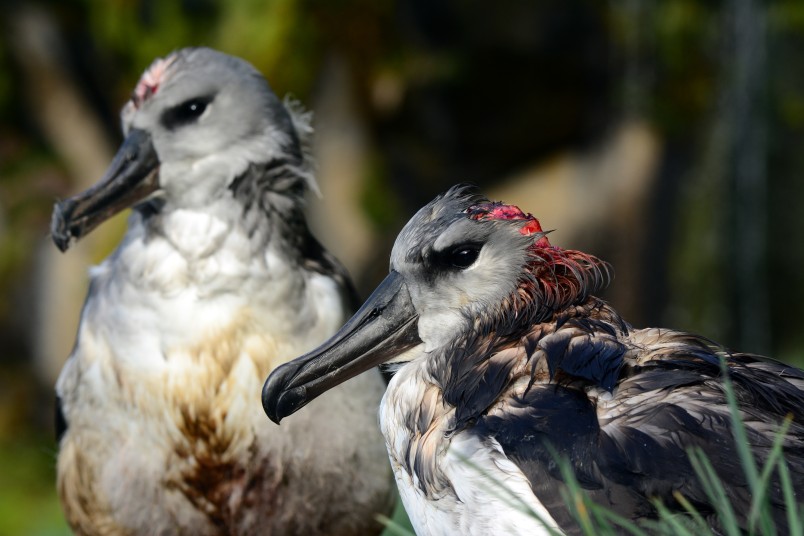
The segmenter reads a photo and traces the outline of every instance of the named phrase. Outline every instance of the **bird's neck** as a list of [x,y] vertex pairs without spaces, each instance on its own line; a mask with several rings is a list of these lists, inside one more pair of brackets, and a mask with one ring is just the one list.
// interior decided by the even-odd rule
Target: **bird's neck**
[[[207,334],[229,325],[233,317],[249,319],[234,328],[256,332],[272,341],[272,352],[284,358],[299,355],[331,333],[344,322],[344,302],[348,281],[339,265],[327,255],[307,229],[300,200],[275,192],[251,198],[252,203],[228,190],[224,194],[202,206],[179,205],[158,198],[140,206],[131,216],[127,234],[115,253],[93,270],[93,304],[88,313],[94,320],[87,325],[111,325],[120,336],[140,337],[144,322],[152,327],[148,340],[156,348],[174,347],[195,348]],[[124,307],[143,313],[122,315],[127,325],[121,326],[119,316],[109,313]],[[203,352],[214,357],[216,352]]]
[[275,159],[265,163],[251,164],[231,180],[208,181],[227,185],[207,192],[202,196],[188,194],[172,196],[168,195],[141,205],[137,210],[139,218],[133,219],[131,227],[143,226],[147,235],[164,237],[184,258],[191,262],[213,255],[225,248],[236,248],[244,255],[251,257],[264,255],[269,248],[280,252],[291,261],[303,262],[309,234],[304,214],[304,196],[308,179],[298,167],[283,159]]
[[443,403],[443,390],[428,371],[425,358],[416,358],[403,365],[390,381],[380,406],[380,425],[395,473],[401,471],[407,474],[405,480],[416,481],[418,487],[429,497],[435,497],[454,492],[449,481],[444,478],[437,458],[442,452],[440,445],[453,426],[455,409]]

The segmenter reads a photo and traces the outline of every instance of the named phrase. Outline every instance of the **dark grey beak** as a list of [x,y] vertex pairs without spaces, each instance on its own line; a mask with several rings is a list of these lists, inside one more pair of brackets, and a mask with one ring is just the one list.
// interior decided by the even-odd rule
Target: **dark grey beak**
[[392,358],[421,343],[418,333],[417,322],[418,317],[403,279],[397,272],[392,271],[351,319],[332,337],[318,348],[274,370],[268,378],[263,388],[262,397],[263,408],[270,419],[278,424],[283,418],[294,413],[311,401],[333,387]]
[[108,170],[99,182],[84,192],[55,204],[51,225],[51,235],[54,242],[61,251],[66,251],[72,243],[90,232],[101,223],[123,210],[134,205],[158,189],[158,179],[159,161],[151,140],[150,134],[140,129],[132,129],[115,156]]

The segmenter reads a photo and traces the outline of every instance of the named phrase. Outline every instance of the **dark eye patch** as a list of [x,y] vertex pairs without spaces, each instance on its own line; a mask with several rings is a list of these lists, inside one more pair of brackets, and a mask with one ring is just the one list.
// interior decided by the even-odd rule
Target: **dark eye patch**
[[173,130],[182,126],[195,122],[204,112],[209,104],[214,100],[214,96],[210,95],[211,96],[195,97],[187,100],[166,110],[161,117],[161,122],[163,126],[169,130]]
[[473,265],[476,261],[482,248],[482,244],[474,243],[466,243],[457,245],[437,254],[435,258],[436,262],[442,269],[459,270],[465,269]]

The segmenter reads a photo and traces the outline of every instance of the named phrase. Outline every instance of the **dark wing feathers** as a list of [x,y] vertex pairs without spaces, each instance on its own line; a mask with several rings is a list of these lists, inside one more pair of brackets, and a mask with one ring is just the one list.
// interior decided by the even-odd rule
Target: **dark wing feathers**
[[731,357],[736,366],[731,367],[733,381],[741,387],[737,393],[743,404],[761,412],[768,412],[780,416],[791,414],[796,422],[804,424],[804,372],[798,369],[764,357],[747,354],[736,354]]
[[524,358],[530,361],[531,381],[535,381],[535,377],[542,362],[546,363],[550,377],[558,383],[568,383],[580,380],[612,391],[623,368],[626,348],[608,329],[598,333],[592,333],[578,326],[575,321],[565,322],[564,329],[552,332],[545,336],[537,329],[534,334],[502,344],[489,344],[495,337],[481,334],[474,339],[472,333],[465,343],[457,344],[449,351],[450,361],[447,365],[436,361],[432,366],[433,376],[446,375],[442,383],[444,400],[456,408],[455,429],[461,429],[468,423],[484,413],[498,398],[511,382],[513,369],[517,363],[503,352],[519,344],[524,345]]
[[[541,338],[535,355],[545,359],[550,371],[550,383],[534,383],[520,396],[510,397],[476,420],[475,433],[496,438],[506,455],[517,464],[530,481],[535,494],[569,535],[578,529],[561,497],[562,481],[554,453],[568,459],[579,483],[593,500],[632,520],[656,516],[651,500],[659,499],[672,509],[683,511],[673,496],[678,491],[706,517],[714,520],[714,511],[687,455],[691,448],[700,448],[714,467],[744,528],[752,497],[736,450],[723,382],[721,360],[724,355],[752,449],[760,466],[768,458],[776,430],[787,414],[794,418],[786,443],[785,455],[796,490],[804,490],[804,372],[767,359],[743,354],[730,355],[706,340],[687,334],[664,332],[653,356],[651,347],[630,347],[610,330],[599,330],[593,325],[567,320],[562,329]],[[779,531],[788,530],[779,479],[772,482],[770,497]],[[587,394],[588,388],[613,391],[613,396],[603,401]],[[562,375],[573,378],[563,382]]]
[[[474,429],[481,437],[490,436],[497,440],[508,458],[518,465],[529,480],[534,493],[567,535],[583,534],[561,494],[564,485],[556,455],[571,462],[571,467],[579,483],[594,500],[611,507],[627,517],[640,517],[651,514],[652,509],[648,500],[626,485],[606,480],[597,463],[600,433],[594,406],[582,392],[561,386],[540,384],[535,386],[523,397],[507,401],[512,411],[501,415],[487,415],[479,419]],[[613,455],[624,461],[629,453],[608,449],[605,455]]]
[[619,341],[616,329],[609,323],[587,318],[572,318],[561,323],[563,327],[541,338],[537,344],[548,367],[551,378],[555,378],[559,373],[575,379],[583,380],[610,391],[616,384],[627,348]]
[[[743,527],[747,525],[746,515],[751,506],[751,495],[731,433],[729,416],[712,411],[699,418],[678,405],[663,404],[658,406],[649,418],[644,420],[643,429],[622,422],[618,429],[602,430],[600,455],[596,460],[605,478],[635,490],[643,497],[659,499],[673,510],[682,511],[674,497],[674,492],[680,493],[706,517],[714,518],[714,509],[689,459],[689,449],[698,447],[712,464]],[[768,444],[765,439],[749,431],[749,436],[761,463],[767,456]],[[780,530],[785,524],[784,510],[780,502],[781,496],[775,492],[776,518]],[[613,448],[623,455],[617,457],[609,455]]]
[[[536,325],[521,337],[496,337],[494,332],[479,331],[458,342],[430,371],[442,387],[443,400],[456,409],[452,431],[468,430],[483,438],[492,437],[529,480],[536,496],[568,535],[580,532],[560,494],[564,486],[555,453],[568,460],[576,478],[593,500],[634,521],[657,516],[652,500],[660,500],[672,510],[684,512],[673,494],[680,493],[715,525],[715,512],[689,458],[689,449],[698,448],[706,455],[721,480],[741,524],[745,527],[752,498],[733,437],[731,417],[726,399],[722,359],[726,362],[752,451],[759,465],[767,461],[777,430],[788,414],[794,419],[786,438],[784,454],[796,490],[804,490],[804,372],[768,359],[745,354],[731,354],[708,339],[685,333],[657,329],[634,331],[610,307],[593,297],[585,303],[559,313],[549,322]],[[779,480],[775,475],[770,490],[770,500],[779,532],[788,530]]]
[[488,340],[470,340],[463,344],[458,344],[452,349],[453,361],[446,366],[436,362],[432,363],[435,377],[439,370],[447,374],[442,383],[442,394],[444,401],[455,407],[454,430],[460,430],[487,410],[495,401],[510,381],[512,368],[515,364],[514,360],[507,359],[500,353],[493,354]]

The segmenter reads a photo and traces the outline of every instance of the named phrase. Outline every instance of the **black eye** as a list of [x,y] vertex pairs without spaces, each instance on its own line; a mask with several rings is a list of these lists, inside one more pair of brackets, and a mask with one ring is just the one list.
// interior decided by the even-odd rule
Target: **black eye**
[[462,245],[453,249],[448,253],[447,260],[450,265],[456,268],[465,269],[471,266],[477,259],[482,246],[474,244]]
[[162,116],[161,122],[167,129],[172,130],[176,128],[196,121],[204,112],[209,104],[214,98],[210,96],[208,97],[199,97],[188,100],[165,111]]

